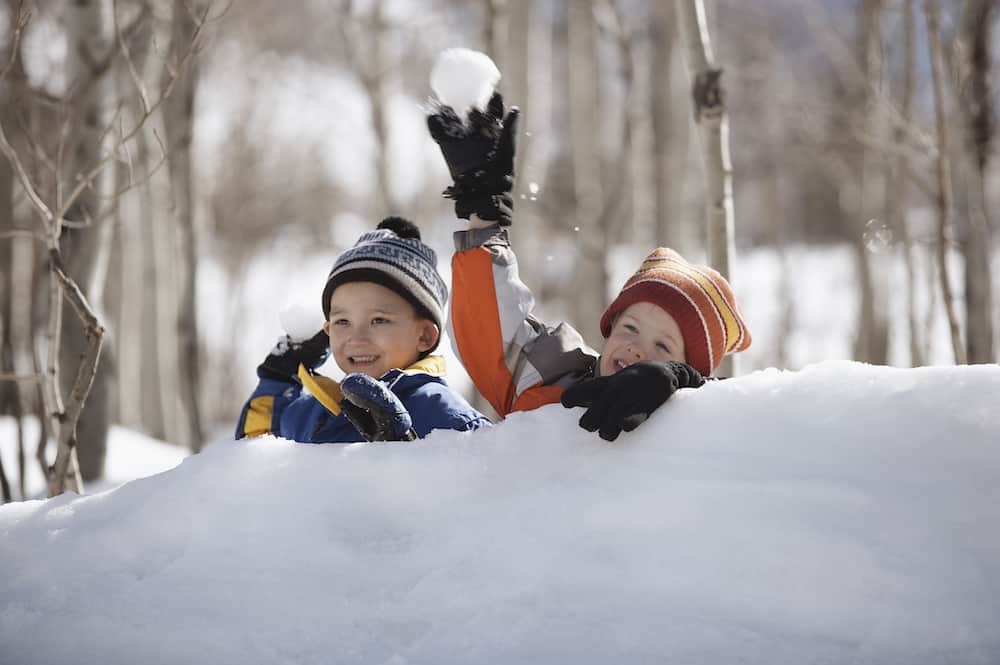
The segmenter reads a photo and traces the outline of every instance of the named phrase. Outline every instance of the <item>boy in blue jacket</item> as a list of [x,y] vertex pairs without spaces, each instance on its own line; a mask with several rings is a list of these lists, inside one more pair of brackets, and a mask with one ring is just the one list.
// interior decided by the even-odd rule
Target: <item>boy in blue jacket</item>
[[[256,371],[260,381],[241,412],[236,438],[269,434],[308,443],[421,439],[434,429],[475,430],[491,423],[448,386],[443,378],[445,367],[443,356],[430,355],[439,343],[448,289],[436,269],[436,253],[421,241],[418,228],[407,220],[392,216],[382,221],[374,231],[363,234],[355,246],[338,257],[327,279],[322,298],[325,322],[322,330],[309,340],[297,343],[284,336]],[[340,384],[314,372],[331,354],[346,376]]]

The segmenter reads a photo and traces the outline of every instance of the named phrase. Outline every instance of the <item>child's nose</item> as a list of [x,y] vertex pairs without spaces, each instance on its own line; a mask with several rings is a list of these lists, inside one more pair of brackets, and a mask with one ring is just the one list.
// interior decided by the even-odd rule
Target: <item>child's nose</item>
[[635,357],[637,361],[641,361],[645,358],[645,354],[643,350],[638,346],[633,344],[628,347],[628,352]]

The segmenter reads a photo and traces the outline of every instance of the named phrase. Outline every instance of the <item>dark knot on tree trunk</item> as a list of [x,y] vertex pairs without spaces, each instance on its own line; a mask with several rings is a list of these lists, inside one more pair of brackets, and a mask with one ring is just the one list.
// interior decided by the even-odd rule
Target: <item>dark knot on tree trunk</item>
[[721,68],[703,70],[695,78],[692,92],[694,101],[696,121],[700,121],[702,117],[721,114],[724,108],[724,93],[721,83],[721,77],[723,72]]

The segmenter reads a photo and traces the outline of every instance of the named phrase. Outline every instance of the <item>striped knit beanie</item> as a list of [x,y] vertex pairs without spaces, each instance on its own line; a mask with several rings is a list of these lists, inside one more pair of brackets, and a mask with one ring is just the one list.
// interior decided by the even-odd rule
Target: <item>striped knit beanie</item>
[[602,316],[600,323],[602,335],[608,337],[616,317],[629,306],[638,302],[649,302],[662,308],[676,320],[683,336],[687,363],[706,376],[711,375],[720,365],[724,355],[744,350],[751,345],[751,335],[737,305],[729,283],[722,275],[710,267],[691,264],[674,250],[661,247],[654,250],[645,260],[637,272],[629,278],[621,291]]
[[342,284],[361,281],[377,283],[395,292],[412,304],[420,317],[430,319],[443,331],[444,310],[448,295],[447,286],[437,270],[437,259],[435,251],[421,241],[419,229],[410,221],[399,217],[388,217],[379,224],[376,230],[363,234],[354,246],[339,256],[329,274],[322,298],[324,318],[329,319],[331,297],[335,289]]

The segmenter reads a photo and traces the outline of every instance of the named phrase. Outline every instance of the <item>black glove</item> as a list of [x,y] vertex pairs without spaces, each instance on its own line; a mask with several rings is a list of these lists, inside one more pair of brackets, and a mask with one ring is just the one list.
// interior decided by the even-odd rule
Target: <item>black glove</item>
[[503,226],[511,225],[513,199],[510,193],[513,187],[515,143],[519,109],[512,107],[505,117],[502,95],[494,93],[484,112],[474,108],[468,112],[466,123],[448,106],[441,106],[437,113],[430,115],[427,120],[430,134],[441,150],[453,179],[453,185],[444,190],[443,196],[455,200],[456,215],[467,220],[472,213],[487,221],[496,221]]
[[308,369],[315,369],[324,363],[330,354],[330,341],[326,332],[321,330],[315,335],[306,341],[294,342],[287,334],[281,337],[274,348],[264,361],[257,368],[258,377],[264,379],[272,379],[288,382],[298,382],[297,376],[299,364],[305,365]]
[[340,403],[341,410],[364,438],[369,441],[412,441],[418,437],[412,428],[412,418],[399,398],[382,382],[365,374],[355,373],[346,376],[339,386],[345,397]]
[[673,361],[661,362],[639,362],[624,368],[612,375],[584,380],[568,389],[562,394],[561,401],[566,408],[585,406],[587,410],[579,421],[580,426],[590,432],[598,431],[601,438],[613,442],[622,431],[630,432],[643,422],[679,388],[698,388],[706,382],[698,371],[686,364]]

